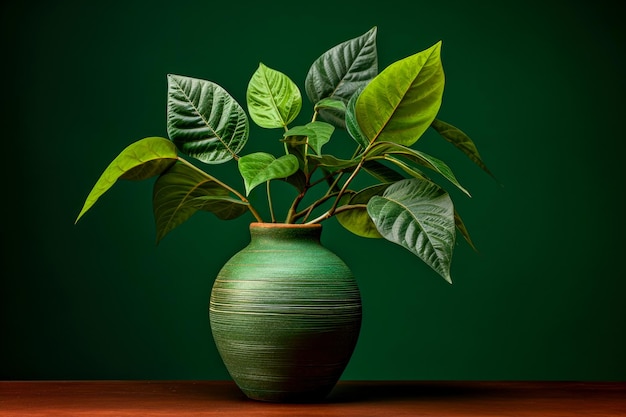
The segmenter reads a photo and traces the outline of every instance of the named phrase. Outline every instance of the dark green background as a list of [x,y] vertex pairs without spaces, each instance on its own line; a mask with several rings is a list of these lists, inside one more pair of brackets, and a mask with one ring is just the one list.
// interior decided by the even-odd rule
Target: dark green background
[[[111,159],[128,144],[145,136],[165,135],[166,73],[176,73],[217,81],[243,104],[248,80],[260,61],[289,75],[302,88],[308,66],[326,49],[377,26],[380,68],[442,40],[447,83],[440,117],[464,129],[473,138],[501,186],[436,137],[428,134],[418,146],[447,161],[474,196],[471,200],[455,193],[456,203],[480,251],[478,255],[460,240],[453,263],[452,287],[404,249],[381,240],[364,240],[343,231],[334,220],[325,223],[324,243],[350,264],[362,290],[365,317],[361,337],[344,379],[508,379],[623,380],[626,376],[625,283],[623,270],[624,206],[623,198],[624,36],[620,26],[623,13],[600,1],[461,2],[445,1],[366,2],[350,0],[315,2],[226,2],[202,1],[25,2],[2,5],[2,244],[0,379],[223,379],[228,377],[214,347],[206,315],[211,282],[224,261],[246,243],[248,217],[224,223],[209,214],[198,214],[156,246],[151,205],[151,182],[118,184],[74,227],[73,222],[89,190]],[[260,149],[259,141],[274,144],[275,135],[254,126],[248,152]],[[231,179],[233,171],[221,168],[216,172]]]

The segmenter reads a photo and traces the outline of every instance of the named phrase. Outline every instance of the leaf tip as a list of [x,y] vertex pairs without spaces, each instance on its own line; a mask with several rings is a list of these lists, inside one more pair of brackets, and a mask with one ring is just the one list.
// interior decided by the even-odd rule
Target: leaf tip
[[74,225],[76,225],[83,216],[89,209],[91,207],[90,205],[88,206],[86,202],[85,204],[79,213],[74,222]]
[[437,54],[434,56],[440,55],[441,53],[442,46],[443,42],[443,40],[440,40],[434,44],[430,47],[425,50],[424,52],[428,51],[431,54]]

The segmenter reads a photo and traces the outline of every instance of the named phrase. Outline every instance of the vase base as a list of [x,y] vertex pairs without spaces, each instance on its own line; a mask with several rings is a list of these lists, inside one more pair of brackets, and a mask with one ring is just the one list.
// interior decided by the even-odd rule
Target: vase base
[[252,389],[240,388],[243,393],[250,399],[263,402],[284,403],[318,403],[324,401],[333,389],[334,385],[330,386],[331,387],[326,386],[309,391],[301,392]]

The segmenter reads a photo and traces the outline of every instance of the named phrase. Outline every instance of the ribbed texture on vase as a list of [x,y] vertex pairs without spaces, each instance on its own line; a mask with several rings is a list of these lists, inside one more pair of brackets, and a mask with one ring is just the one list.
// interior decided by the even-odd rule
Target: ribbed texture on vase
[[219,272],[213,287],[209,306],[211,327],[216,345],[229,372],[242,391],[251,398],[269,401],[313,401],[321,399],[333,388],[349,361],[358,337],[361,321],[361,300],[359,290],[352,273],[342,260],[319,243],[321,227],[302,227],[253,224],[251,228],[251,243],[230,259]]

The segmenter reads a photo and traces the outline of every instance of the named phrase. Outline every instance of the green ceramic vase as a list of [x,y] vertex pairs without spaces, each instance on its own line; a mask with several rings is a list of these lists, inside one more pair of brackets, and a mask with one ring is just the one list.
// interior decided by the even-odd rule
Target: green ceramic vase
[[360,331],[362,308],[359,289],[351,271],[341,259],[319,243],[322,226],[254,223],[250,227],[251,240],[249,245],[232,257],[223,267],[216,278],[211,294],[209,310],[212,333],[219,352],[233,380],[249,398],[266,401],[283,402],[306,402],[322,400],[331,391],[343,372],[353,352]]

